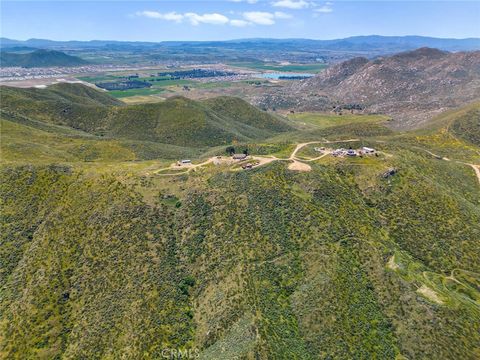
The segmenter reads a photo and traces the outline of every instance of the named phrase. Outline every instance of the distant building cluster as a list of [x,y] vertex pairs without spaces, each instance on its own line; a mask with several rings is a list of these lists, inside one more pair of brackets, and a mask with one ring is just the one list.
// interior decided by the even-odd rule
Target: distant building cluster
[[12,81],[36,79],[43,79],[55,77],[62,75],[100,72],[109,71],[122,71],[127,69],[131,69],[131,66],[107,65],[84,65],[86,66],[72,67],[42,67],[34,68],[12,67],[0,67],[0,81]]
[[[368,147],[363,147],[359,149],[348,149],[340,148],[332,150],[330,154],[335,157],[352,156],[351,157],[367,155],[373,155],[377,154],[376,150],[372,148]],[[318,152],[324,152],[327,150],[323,147],[319,148],[320,147],[315,147],[314,150]]]
[[212,69],[201,69],[197,68],[195,69],[187,70],[183,70],[164,72],[158,72],[157,75],[159,77],[165,77],[171,79],[182,79],[203,78],[218,77],[233,76],[238,74],[234,72]]

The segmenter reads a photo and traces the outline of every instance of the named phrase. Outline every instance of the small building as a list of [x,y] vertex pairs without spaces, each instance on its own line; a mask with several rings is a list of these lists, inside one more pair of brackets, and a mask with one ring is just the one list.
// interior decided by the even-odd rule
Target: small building
[[367,154],[371,153],[375,153],[375,149],[367,147],[362,147],[362,149],[363,153]]
[[234,154],[233,157],[234,160],[243,160],[247,158],[247,155],[242,153],[243,154]]
[[248,163],[241,166],[243,167],[241,168],[246,169],[250,169],[254,166],[250,163]]
[[332,150],[332,155],[335,156],[341,156],[345,155],[345,150],[342,148],[338,149],[337,149],[333,151]]

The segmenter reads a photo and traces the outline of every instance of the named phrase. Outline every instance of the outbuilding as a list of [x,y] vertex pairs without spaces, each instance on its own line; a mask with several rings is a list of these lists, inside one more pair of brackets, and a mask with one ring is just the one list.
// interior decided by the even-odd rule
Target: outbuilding
[[247,158],[247,155],[245,154],[234,154],[233,157],[234,160],[243,160]]
[[375,151],[375,149],[367,147],[362,147],[362,151],[367,154],[370,153],[374,153]]

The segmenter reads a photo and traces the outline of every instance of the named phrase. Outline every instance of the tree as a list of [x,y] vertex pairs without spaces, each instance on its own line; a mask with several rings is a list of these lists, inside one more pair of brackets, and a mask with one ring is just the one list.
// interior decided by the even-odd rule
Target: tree
[[228,153],[231,157],[231,155],[235,154],[235,148],[232,146],[228,146],[226,149],[226,153]]

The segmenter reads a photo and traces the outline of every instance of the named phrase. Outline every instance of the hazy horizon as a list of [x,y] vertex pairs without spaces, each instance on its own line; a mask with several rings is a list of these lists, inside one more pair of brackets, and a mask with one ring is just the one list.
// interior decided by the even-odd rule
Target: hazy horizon
[[221,40],[191,40],[187,39],[171,40],[150,41],[136,40],[129,40],[107,39],[94,38],[85,40],[72,39],[66,40],[61,40],[49,38],[36,38],[34,37],[22,39],[6,37],[3,36],[0,38],[14,41],[25,42],[35,40],[41,40],[59,42],[90,42],[97,41],[106,42],[110,41],[115,42],[137,42],[141,43],[144,42],[151,43],[174,42],[230,42],[241,41],[264,40],[301,40],[324,41],[328,41],[343,40],[351,38],[368,37],[382,37],[386,38],[405,37],[416,37],[437,39],[446,40],[469,40],[471,39],[480,40],[480,37],[466,37],[462,38],[448,37],[433,37],[413,34],[407,35],[390,35],[366,34],[365,35],[361,34],[342,38],[323,38],[289,37],[283,37],[279,38],[271,37],[238,38],[234,38]]
[[357,36],[369,36],[373,34],[383,36],[420,36],[459,39],[480,37],[478,22],[480,15],[480,3],[473,1],[328,1],[286,0],[257,1],[253,0],[193,1],[45,1],[10,1],[1,3],[2,16],[1,36],[10,39],[22,40],[34,38],[61,41],[77,40],[128,41],[158,42],[165,41],[222,41],[254,38],[331,40]]

